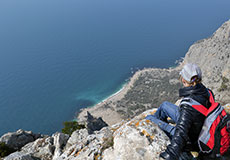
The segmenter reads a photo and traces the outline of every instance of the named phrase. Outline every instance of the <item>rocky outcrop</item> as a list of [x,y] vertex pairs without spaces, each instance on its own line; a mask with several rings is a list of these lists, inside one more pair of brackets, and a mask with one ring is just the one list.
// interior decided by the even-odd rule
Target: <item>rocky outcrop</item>
[[[54,159],[57,160],[67,159],[80,160],[93,160],[100,157],[105,149],[108,145],[113,146],[109,144],[112,139],[113,131],[108,127],[106,127],[99,131],[95,131],[94,134],[91,134],[89,135],[86,129],[80,130],[81,131],[76,131],[73,133],[67,144],[63,153],[60,157]],[[71,142],[71,145],[67,145],[70,144],[70,140]]]
[[0,142],[4,142],[7,146],[13,149],[18,150],[22,148],[22,147],[30,142],[32,142],[39,138],[39,137],[43,137],[42,136],[41,134],[35,134],[30,131],[25,131],[20,129],[16,132],[9,133],[5,134],[0,138]]
[[114,137],[114,143],[113,147],[111,147],[105,150],[103,154],[103,159],[108,160],[115,160],[119,159],[126,160],[132,159],[139,160],[146,160],[159,159],[159,153],[160,153],[165,150],[167,145],[169,144],[169,140],[167,136],[153,123],[148,120],[145,120],[144,117],[149,114],[154,114],[153,110],[149,110],[129,121],[116,130],[113,135]]
[[32,157],[35,157],[46,160],[51,160],[53,156],[55,149],[54,144],[53,146],[54,140],[54,138],[52,137],[43,137],[45,138],[40,138],[33,142],[26,145],[21,149],[20,153],[24,154],[28,154]]
[[87,129],[78,130],[73,133],[68,141],[63,154],[59,158],[55,158],[55,160],[61,160],[65,159],[74,160],[95,160],[93,159],[102,160],[118,160],[116,159],[127,160],[131,159],[140,160],[144,159],[149,160],[155,159],[159,157],[159,153],[164,150],[169,142],[168,137],[153,123],[143,118],[149,114],[153,114],[155,110],[149,110],[134,118],[129,121],[123,121],[117,124],[110,127],[105,127],[101,130],[97,131],[93,134],[88,134]]
[[[128,160],[132,159],[139,160],[148,160],[159,159],[159,153],[163,152],[166,148],[166,146],[170,143],[169,139],[161,129],[155,124],[144,118],[148,115],[155,113],[156,109],[150,109],[137,116],[132,119],[120,122],[112,126],[108,126],[103,128],[99,131],[95,131],[93,134],[89,134],[87,129],[83,129],[74,131],[70,137],[62,133],[56,133],[51,136],[47,136],[42,138],[38,138],[36,141],[29,143],[23,147],[18,151],[4,158],[4,160],[32,160],[36,159],[47,160],[62,160],[66,159],[71,160]],[[229,104],[224,107],[229,114],[230,112],[230,106]]]
[[93,117],[89,112],[87,112],[87,116],[86,127],[88,131],[89,134],[91,134],[95,131],[98,131],[104,127],[108,126],[108,124],[104,122],[102,118],[101,117],[97,118]]
[[68,135],[61,133],[57,133],[59,132],[56,133],[52,136],[54,140],[53,144],[55,147],[53,158],[54,159],[60,156],[63,152],[64,147],[66,146],[67,142],[69,139],[69,135]]
[[67,149],[74,145],[82,143],[84,145],[88,143],[87,141],[87,137],[89,136],[87,129],[80,129],[82,130],[77,130],[73,132],[70,138],[68,139],[65,149]]
[[3,159],[6,160],[35,160],[36,158],[31,156],[29,153],[16,152],[11,154],[5,158]]
[[24,160],[39,159],[46,160],[50,160],[54,158],[59,157],[62,153],[62,151],[66,145],[67,141],[69,138],[69,136],[62,133],[56,133],[50,137],[48,136],[41,138],[39,138],[33,142],[27,144],[21,148],[21,150],[14,153],[6,157],[5,160],[18,160],[16,159]]
[[4,158],[6,160],[20,159],[25,160],[39,159],[46,160],[61,160],[65,159],[74,160],[86,160],[102,159],[106,160],[119,159],[133,159],[138,160],[147,159],[145,160],[156,158],[161,151],[163,151],[169,142],[169,140],[165,134],[154,124],[149,121],[143,118],[148,114],[154,114],[153,110],[149,110],[129,121],[123,121],[117,124],[110,127],[103,127],[100,131],[96,131],[92,134],[88,134],[87,129],[83,129],[73,132],[70,138],[66,135],[61,133],[55,133],[54,135],[41,138],[39,138],[35,141],[27,144],[19,151],[14,153]]
[[23,154],[27,155],[28,154],[32,157],[34,157],[45,160],[50,160],[54,158],[59,157],[62,153],[62,151],[67,143],[67,141],[69,138],[69,136],[65,134],[61,133],[56,133],[49,137],[49,136],[42,138],[37,139],[37,140],[26,145],[21,149],[20,153]]

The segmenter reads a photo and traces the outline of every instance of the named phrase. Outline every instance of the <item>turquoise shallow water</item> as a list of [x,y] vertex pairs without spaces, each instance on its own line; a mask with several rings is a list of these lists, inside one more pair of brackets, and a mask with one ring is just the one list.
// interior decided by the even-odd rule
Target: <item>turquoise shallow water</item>
[[88,0],[52,0],[48,1],[42,0],[38,1],[24,0],[1,0],[0,5],[0,119],[0,135],[6,132],[14,131],[20,128],[46,134],[50,134],[61,130],[62,122],[73,119],[77,111],[81,108],[94,105],[119,90],[132,74],[131,72],[146,67],[169,67],[174,65],[176,60],[184,56],[191,44],[200,39],[210,36],[222,23],[230,18],[229,8],[230,4],[228,0],[219,1],[215,0],[194,1],[148,0],[144,1],[132,0],[100,0],[96,1]]

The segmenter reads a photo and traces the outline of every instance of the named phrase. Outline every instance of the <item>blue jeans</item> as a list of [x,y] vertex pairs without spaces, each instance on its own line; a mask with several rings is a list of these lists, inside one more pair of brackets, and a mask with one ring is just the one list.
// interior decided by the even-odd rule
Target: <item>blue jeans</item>
[[153,122],[159,126],[170,138],[174,135],[175,131],[175,126],[169,125],[171,124],[167,123],[167,118],[169,117],[176,123],[178,122],[180,114],[178,106],[169,102],[165,101],[166,102],[163,102],[157,110],[155,114],[153,115],[149,115],[144,119],[147,119]]

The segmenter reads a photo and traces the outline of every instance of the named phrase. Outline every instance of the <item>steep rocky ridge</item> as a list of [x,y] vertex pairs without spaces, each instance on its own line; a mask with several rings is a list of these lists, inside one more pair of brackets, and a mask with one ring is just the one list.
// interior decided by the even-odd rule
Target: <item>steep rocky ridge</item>
[[229,93],[230,87],[230,21],[227,21],[210,37],[196,42],[196,43],[191,46],[189,50],[185,56],[184,61],[183,63],[187,63],[192,62],[197,64],[201,67],[203,74],[203,82],[214,91],[217,100],[221,102],[223,104],[225,104],[230,101],[230,91]]

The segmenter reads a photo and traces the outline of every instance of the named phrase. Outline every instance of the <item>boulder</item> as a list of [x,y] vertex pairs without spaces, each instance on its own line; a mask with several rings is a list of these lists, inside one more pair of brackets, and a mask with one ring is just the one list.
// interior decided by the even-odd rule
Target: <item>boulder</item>
[[148,120],[146,120],[143,118],[149,114],[153,114],[155,110],[149,110],[136,117],[130,121],[123,125],[118,129],[114,132],[113,137],[114,135],[114,145],[103,152],[103,160],[115,160],[119,159],[126,160],[132,159],[139,160],[148,160],[159,159],[159,153],[163,152],[166,148],[169,143],[169,139],[161,129],[156,125]]
[[98,131],[104,127],[108,126],[108,124],[104,122],[102,118],[101,117],[97,118],[93,117],[88,111],[87,114],[87,119],[86,124],[88,131],[89,134],[91,134],[95,131]]
[[69,138],[69,135],[61,133],[58,133],[58,132],[52,135],[52,136],[54,140],[54,143],[55,149],[53,158],[59,157],[62,153],[62,151],[66,145],[67,142]]
[[21,153],[26,153],[32,155],[34,157],[45,160],[51,160],[53,156],[55,149],[54,142],[54,138],[52,137],[43,137],[45,138],[40,138],[35,141],[30,143],[26,145],[21,149]]
[[74,145],[79,144],[81,143],[85,145],[87,142],[87,138],[89,134],[88,133],[87,129],[80,129],[82,130],[77,130],[73,132],[70,138],[68,139],[65,149],[67,149]]
[[33,158],[30,154],[26,153],[18,152],[16,152],[11,154],[5,158],[3,159],[6,160],[35,160],[35,158]]
[[89,135],[87,129],[83,129],[78,131],[75,131],[71,136],[68,141],[63,154],[59,157],[56,157],[52,160],[62,160],[66,159],[73,160],[80,160],[78,159],[85,160],[91,160],[98,159],[102,154],[102,153],[108,145],[112,146],[110,142],[112,138],[113,132],[109,127],[105,127],[99,131],[95,131],[94,134]]
[[138,160],[146,160],[159,159],[159,153],[165,150],[167,145],[169,144],[169,139],[164,132],[159,129],[157,125],[149,121],[144,119],[148,114],[154,114],[155,110],[151,109],[134,118],[130,120],[123,121],[117,124],[110,127],[103,127],[100,131],[96,131],[92,134],[88,134],[87,129],[84,129],[73,132],[73,133],[69,139],[62,155],[53,159],[54,160],[62,160],[66,159],[71,160],[106,160],[118,160],[116,159],[125,160],[133,159]]
[[18,132],[13,132],[5,134],[0,138],[0,142],[4,142],[7,146],[13,149],[18,150],[20,149],[25,145],[36,140],[37,139],[43,135],[39,134],[35,134],[30,131],[25,131],[20,129],[20,130],[16,131]]

